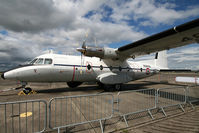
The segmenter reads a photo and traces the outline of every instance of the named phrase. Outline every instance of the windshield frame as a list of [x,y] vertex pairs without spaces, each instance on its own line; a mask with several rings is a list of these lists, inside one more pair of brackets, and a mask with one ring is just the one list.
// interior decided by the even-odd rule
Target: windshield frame
[[33,60],[28,63],[30,64],[35,64],[35,62],[36,62],[38,58],[37,58],[33,59]]
[[33,65],[52,65],[53,63],[53,59],[51,58],[34,58],[33,60],[28,63],[28,64]]

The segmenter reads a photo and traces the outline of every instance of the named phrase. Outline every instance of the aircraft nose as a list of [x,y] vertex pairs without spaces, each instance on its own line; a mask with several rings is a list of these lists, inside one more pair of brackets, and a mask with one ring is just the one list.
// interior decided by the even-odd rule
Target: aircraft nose
[[1,76],[1,78],[6,79],[12,79],[10,80],[16,79],[16,75],[17,77],[15,70],[11,70],[11,71],[4,72]]
[[5,79],[4,74],[5,73],[1,74],[1,78],[4,79]]

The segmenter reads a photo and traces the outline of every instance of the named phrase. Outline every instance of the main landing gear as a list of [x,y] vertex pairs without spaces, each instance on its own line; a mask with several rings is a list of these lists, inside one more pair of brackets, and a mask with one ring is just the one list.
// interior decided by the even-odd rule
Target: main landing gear
[[82,82],[70,81],[72,82],[67,82],[67,84],[70,88],[74,88],[82,84]]
[[103,84],[99,82],[98,84],[100,88],[102,88],[106,91],[111,91],[109,92],[116,91],[121,91],[122,89],[122,84],[115,84],[113,85]]

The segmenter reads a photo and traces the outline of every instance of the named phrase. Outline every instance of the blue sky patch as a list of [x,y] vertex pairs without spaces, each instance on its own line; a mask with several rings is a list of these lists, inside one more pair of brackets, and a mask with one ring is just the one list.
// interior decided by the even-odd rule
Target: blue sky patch
[[5,30],[0,30],[0,34],[4,35],[8,35],[8,32]]

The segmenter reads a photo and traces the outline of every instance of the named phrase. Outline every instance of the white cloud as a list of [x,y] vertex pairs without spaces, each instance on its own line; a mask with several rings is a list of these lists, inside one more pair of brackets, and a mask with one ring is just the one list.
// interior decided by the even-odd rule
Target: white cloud
[[196,69],[199,70],[199,65],[198,66],[197,64]]
[[[176,5],[173,3],[166,2],[162,4],[152,0],[148,0],[144,1],[140,0],[127,1],[101,0],[27,0],[20,0],[10,1],[0,0],[0,30],[6,30],[9,35],[4,35],[0,34],[0,64],[7,63],[14,61],[20,63],[24,61],[28,58],[32,58],[47,50],[52,49],[61,53],[68,53],[72,54],[76,53],[76,48],[80,46],[85,38],[86,31],[88,32],[87,43],[90,44],[94,44],[94,39],[95,37],[99,46],[107,46],[109,43],[125,41],[134,41],[142,38],[148,35],[138,27],[140,26],[129,25],[126,20],[140,22],[140,25],[149,25],[170,24],[177,20],[197,15],[199,11],[198,6],[188,7],[182,10],[175,10]],[[110,8],[110,11],[104,8]]]
[[167,3],[169,2],[162,4],[163,3],[159,3],[153,0],[134,0],[132,1],[126,2],[125,4],[117,5],[120,8],[114,8],[114,12],[111,17],[116,21],[118,22],[128,20],[132,20],[132,18],[136,21],[140,20],[141,19],[145,19],[139,24],[146,26],[156,26],[160,24],[171,24],[176,20],[187,18],[187,17],[198,16],[199,8],[199,6],[198,5],[179,10],[175,10],[176,5],[173,3]]
[[171,68],[184,68],[193,69],[197,69],[198,64],[199,60],[199,53],[198,55],[199,48],[198,44],[192,44],[192,45],[174,49],[169,51],[168,53],[168,57],[169,63]]
[[[168,50],[167,53],[168,64],[169,68],[176,69],[199,69],[199,55],[198,53],[199,49],[199,45],[197,44],[191,44],[193,45],[185,46],[180,48],[176,48],[171,50]],[[149,54],[151,55],[148,55],[136,58],[135,61],[152,60],[153,60],[155,56],[154,54]]]

